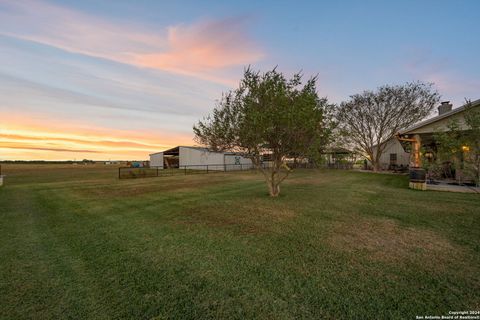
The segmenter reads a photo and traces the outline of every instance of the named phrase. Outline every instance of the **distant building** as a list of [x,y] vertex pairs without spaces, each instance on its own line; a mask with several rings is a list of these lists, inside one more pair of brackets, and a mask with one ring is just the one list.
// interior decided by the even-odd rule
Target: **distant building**
[[352,169],[357,159],[357,154],[354,152],[345,148],[339,147],[335,148],[330,148],[322,152],[323,160],[325,161],[325,165],[329,168],[342,169]]
[[161,169],[176,168],[185,169],[211,170],[226,171],[247,169],[252,167],[252,161],[240,154],[231,152],[215,152],[203,147],[185,146],[177,146],[177,147],[151,154],[150,155],[150,166]]

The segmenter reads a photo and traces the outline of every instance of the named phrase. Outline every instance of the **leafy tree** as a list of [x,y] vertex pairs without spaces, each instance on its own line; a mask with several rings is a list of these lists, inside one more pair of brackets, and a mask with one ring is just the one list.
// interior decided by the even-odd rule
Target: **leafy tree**
[[[446,131],[439,130],[435,132],[433,136],[435,141],[436,149],[434,161],[430,163],[427,158],[422,161],[424,168],[428,171],[430,176],[434,178],[454,178],[453,174],[454,170],[460,169],[460,163],[463,141],[463,134],[458,121],[451,121],[448,125]],[[425,152],[422,153],[424,156]]]
[[451,162],[456,170],[460,170],[464,172],[466,176],[470,176],[479,187],[480,183],[480,108],[474,106],[471,102],[467,100],[465,105],[464,122],[463,128],[458,121],[452,121],[448,126],[448,130],[444,132],[440,131],[433,134],[437,145],[437,150],[436,165],[443,165],[444,162]]
[[402,85],[387,85],[380,87],[375,91],[365,91],[351,96],[350,100],[342,103],[337,114],[341,130],[355,145],[358,150],[369,158],[375,171],[380,170],[380,158],[384,151],[388,141],[401,130],[428,116],[440,99],[438,92],[433,89],[433,85],[420,82],[413,82]]
[[464,159],[467,165],[467,170],[469,170],[473,176],[476,182],[477,186],[480,186],[480,108],[473,105],[471,101],[467,101],[466,108],[465,117],[465,121],[467,128],[465,146],[467,150],[463,150],[466,152]]
[[[283,74],[274,69],[265,73],[255,72],[249,68],[244,71],[244,76],[237,89],[224,93],[211,115],[194,126],[195,139],[199,143],[215,150],[226,150],[240,152],[251,159],[253,163],[264,175],[270,195],[274,197],[279,195],[281,182],[288,177],[291,170],[285,162],[289,158],[316,157],[328,139],[330,131],[328,124],[327,109],[330,107],[326,98],[319,98],[316,91],[316,77],[311,78],[302,87],[302,76],[299,72],[290,79],[286,79]],[[271,154],[271,162],[268,166],[261,161],[264,154]]]

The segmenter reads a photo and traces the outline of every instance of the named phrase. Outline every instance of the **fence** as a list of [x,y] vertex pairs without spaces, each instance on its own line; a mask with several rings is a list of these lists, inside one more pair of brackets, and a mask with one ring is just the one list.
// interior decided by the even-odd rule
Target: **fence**
[[245,171],[255,169],[252,164],[212,164],[208,165],[190,165],[180,166],[177,168],[170,168],[166,169],[159,167],[144,167],[140,168],[126,167],[118,167],[118,178],[121,179],[137,178],[158,177],[177,175],[205,174],[222,172]]
[[[175,168],[170,168],[166,169],[159,167],[143,167],[139,168],[129,167],[122,167],[118,168],[118,178],[121,179],[159,177],[179,175],[205,174],[222,172],[245,171],[256,169],[253,164],[211,164],[209,165],[186,165]],[[319,166],[313,163],[288,163],[289,169],[307,169],[326,168],[347,169],[351,169],[351,166],[335,166],[321,165]],[[263,169],[271,166],[271,162],[266,162],[262,164]]]

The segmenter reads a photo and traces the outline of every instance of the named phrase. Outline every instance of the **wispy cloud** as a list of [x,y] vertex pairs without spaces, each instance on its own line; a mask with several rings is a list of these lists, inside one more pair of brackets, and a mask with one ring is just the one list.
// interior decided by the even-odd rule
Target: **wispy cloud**
[[471,78],[463,74],[459,73],[455,67],[455,63],[444,57],[436,55],[430,50],[423,50],[418,48],[410,52],[404,65],[405,69],[409,75],[415,79],[433,83],[441,94],[443,99],[451,100],[457,105],[463,104],[466,98],[475,99],[476,97],[467,96],[476,91],[480,88],[480,80],[477,78]]
[[37,42],[60,48],[68,51],[111,60],[140,67],[157,69],[194,76],[219,82],[230,83],[231,79],[226,79],[223,70],[233,67],[239,67],[256,62],[263,57],[262,51],[247,33],[247,19],[237,17],[218,20],[207,20],[188,25],[183,24],[155,30],[138,25],[130,25],[101,18],[43,1],[22,0],[14,1],[0,0],[0,34]]
[[162,34],[149,32],[138,26],[132,27],[125,23],[115,23],[81,12],[40,0],[20,0],[16,1],[0,0],[0,29],[2,34],[35,41],[79,53],[121,61],[127,60],[130,52],[148,52],[160,50],[166,43]]
[[61,152],[65,152],[86,153],[99,153],[99,151],[83,149],[60,148],[54,148],[38,147],[28,144],[19,143],[17,142],[13,143],[1,142],[0,140],[0,148],[3,149],[12,149],[33,150],[48,151]]
[[[170,114],[179,115],[191,112],[196,107],[187,105],[179,111],[178,108],[168,106],[161,108],[157,107],[160,100],[167,101],[176,101],[165,95],[160,95],[154,92],[148,92],[149,102],[145,94],[143,100],[139,101],[138,97],[142,94],[133,88],[123,90],[118,86],[112,90],[115,84],[110,83],[108,87],[103,88],[103,94],[112,93],[106,98],[92,94],[87,94],[70,89],[60,88],[51,84],[45,84],[5,74],[0,71],[0,93],[4,98],[1,104],[15,106],[18,102],[20,97],[22,97],[21,102],[25,103],[26,99],[30,99],[29,106],[37,107],[41,104],[63,103],[75,107],[91,107],[111,109],[114,111],[130,111],[152,113],[157,115],[161,114],[165,115]],[[94,85],[98,87],[101,85],[100,81],[95,81]],[[185,95],[184,100],[193,100]],[[87,88],[90,84],[85,84],[82,88]],[[121,99],[114,99],[118,97]]]

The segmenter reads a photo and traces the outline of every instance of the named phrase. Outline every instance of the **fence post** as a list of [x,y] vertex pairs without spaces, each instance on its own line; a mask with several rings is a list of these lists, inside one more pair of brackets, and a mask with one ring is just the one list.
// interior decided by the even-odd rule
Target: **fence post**
[[206,168],[207,170],[207,175],[209,172],[209,166],[207,164]]
[[185,175],[187,174],[187,170],[185,165],[184,167],[184,171]]
[[121,179],[121,167],[119,167],[118,170],[118,178]]

